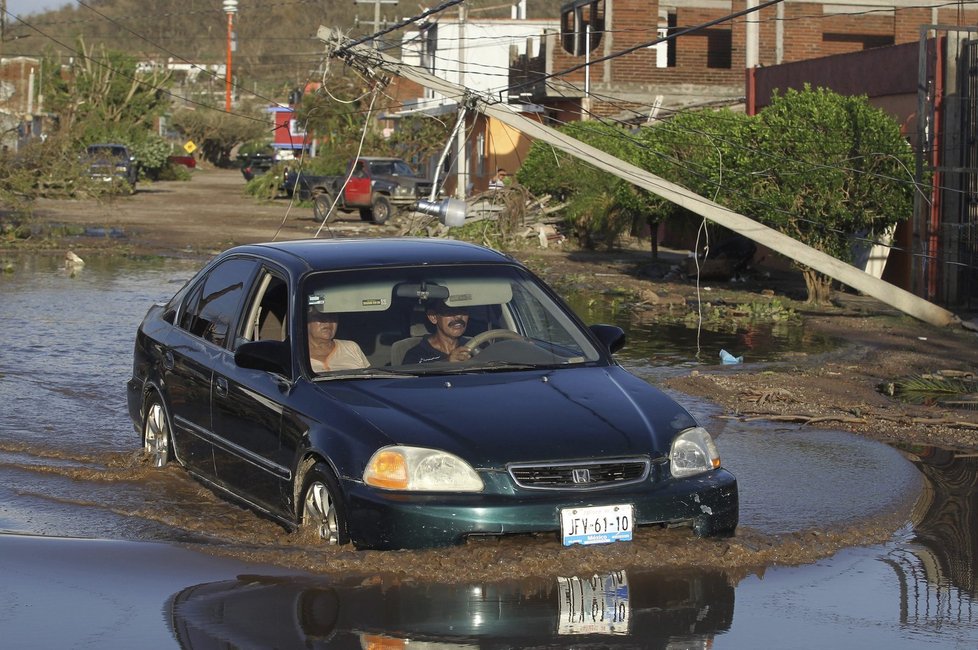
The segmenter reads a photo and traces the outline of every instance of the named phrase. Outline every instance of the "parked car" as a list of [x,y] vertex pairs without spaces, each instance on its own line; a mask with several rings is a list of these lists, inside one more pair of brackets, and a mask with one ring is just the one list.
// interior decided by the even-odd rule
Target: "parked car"
[[398,158],[362,157],[350,162],[344,175],[338,176],[311,175],[305,172],[288,171],[283,181],[283,189],[288,196],[294,194],[302,200],[312,200],[315,219],[324,221],[335,201],[337,210],[358,211],[362,220],[383,224],[393,215],[395,209],[415,205],[419,199],[429,199],[433,181],[421,177],[408,163]]
[[275,163],[274,155],[258,153],[247,155],[242,155],[238,157],[241,168],[242,174],[246,181],[251,181],[253,178],[264,175]]
[[[607,325],[585,326],[552,290],[510,256],[457,241],[420,239],[277,241],[231,248],[213,259],[167,302],[151,307],[137,330],[128,409],[147,455],[157,467],[175,460],[202,481],[290,527],[309,526],[330,543],[352,542],[357,548],[396,549],[458,544],[471,537],[529,533],[553,535],[567,545],[630,540],[636,526],[689,526],[696,535],[731,534],[738,522],[737,479],[723,468],[712,438],[675,400],[620,367],[611,356],[625,343],[622,329]],[[433,303],[467,315],[467,361],[405,364],[405,353],[428,335]],[[356,342],[370,365],[361,369],[315,372],[310,361],[307,318],[320,313],[336,314],[336,338]]]
[[172,165],[181,165],[191,170],[196,168],[196,159],[191,155],[172,155],[168,157],[168,163]]
[[131,193],[135,189],[138,178],[138,169],[135,157],[125,144],[91,144],[86,149],[85,155],[88,166],[90,178],[107,182],[126,182]]

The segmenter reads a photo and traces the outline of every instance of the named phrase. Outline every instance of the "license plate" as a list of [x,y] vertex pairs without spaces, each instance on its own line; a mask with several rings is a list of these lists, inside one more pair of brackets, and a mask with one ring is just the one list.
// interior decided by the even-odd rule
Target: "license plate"
[[560,510],[562,539],[564,546],[579,544],[586,545],[607,543],[619,541],[630,541],[632,537],[633,520],[632,513],[633,509],[631,504],[575,508],[565,508]]

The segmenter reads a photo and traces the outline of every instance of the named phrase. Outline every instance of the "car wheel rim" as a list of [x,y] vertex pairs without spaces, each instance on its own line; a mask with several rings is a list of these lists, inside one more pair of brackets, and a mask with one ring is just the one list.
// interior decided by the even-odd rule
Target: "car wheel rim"
[[144,438],[144,447],[154,467],[163,467],[167,461],[169,441],[169,434],[164,411],[160,404],[154,403],[151,407],[147,416]]
[[306,494],[303,520],[305,525],[316,528],[320,538],[332,545],[338,544],[339,538],[335,503],[326,485],[319,481],[315,481],[309,488]]

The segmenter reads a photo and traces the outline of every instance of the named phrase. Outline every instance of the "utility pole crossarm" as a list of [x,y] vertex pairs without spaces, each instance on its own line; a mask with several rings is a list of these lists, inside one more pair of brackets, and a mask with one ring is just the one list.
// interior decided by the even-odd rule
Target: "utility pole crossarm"
[[350,47],[343,36],[336,31],[320,26],[317,36],[327,44],[327,55],[341,58],[354,68],[376,75],[376,69],[414,81],[447,97],[467,98],[474,109],[486,114],[534,139],[542,140],[561,150],[647,190],[845,284],[924,322],[939,326],[947,326],[961,321],[956,315],[905,290],[895,286],[749,218],[653,174],[513,111],[507,105],[439,78],[416,67],[407,65],[380,52],[360,45]]

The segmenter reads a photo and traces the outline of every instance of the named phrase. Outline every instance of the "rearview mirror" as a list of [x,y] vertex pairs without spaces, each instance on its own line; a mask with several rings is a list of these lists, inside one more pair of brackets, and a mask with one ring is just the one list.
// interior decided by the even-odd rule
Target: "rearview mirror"
[[449,298],[449,289],[441,285],[429,283],[401,283],[396,286],[395,291],[396,297],[405,298],[414,298],[422,302],[429,300],[445,300]]

